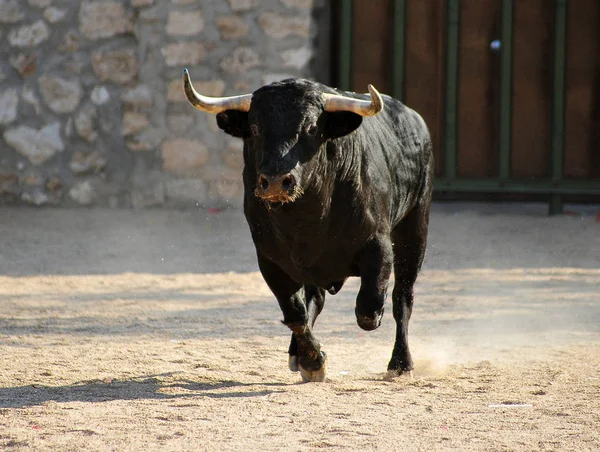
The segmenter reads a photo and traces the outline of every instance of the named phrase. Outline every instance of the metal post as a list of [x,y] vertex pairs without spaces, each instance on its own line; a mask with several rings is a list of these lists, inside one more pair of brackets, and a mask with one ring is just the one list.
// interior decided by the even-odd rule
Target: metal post
[[513,34],[513,0],[502,0],[501,11],[501,49],[500,104],[499,141],[499,177],[501,181],[506,181],[510,178],[512,127],[512,86]]
[[[561,181],[563,174],[563,167],[565,136],[565,110],[566,36],[568,4],[568,0],[555,0],[554,47],[553,81],[552,112],[551,163],[551,169],[552,181],[555,185]],[[551,215],[562,213],[562,197],[558,194],[552,194],[550,198],[549,211]]]
[[451,181],[456,179],[457,173],[457,158],[458,138],[457,133],[458,117],[458,84],[459,62],[459,35],[460,13],[460,0],[447,0],[447,25],[446,36],[447,40],[446,57],[446,77],[445,118],[445,178]]
[[405,55],[406,51],[406,0],[393,0],[393,21],[392,26],[393,40],[392,44],[393,48],[392,63],[392,95],[397,99],[405,102],[405,63],[406,59]]
[[340,31],[339,66],[339,88],[350,91],[352,83],[352,50],[353,18],[353,0],[340,0]]

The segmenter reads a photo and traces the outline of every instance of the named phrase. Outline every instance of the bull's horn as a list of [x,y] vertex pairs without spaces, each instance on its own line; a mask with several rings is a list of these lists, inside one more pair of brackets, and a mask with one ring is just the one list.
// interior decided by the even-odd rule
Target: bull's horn
[[329,112],[349,111],[357,114],[361,116],[375,116],[383,110],[383,100],[380,94],[373,86],[369,84],[368,88],[371,100],[363,100],[345,96],[325,93],[323,96],[325,100],[325,110]]
[[183,87],[187,100],[196,108],[202,111],[214,114],[217,114],[227,110],[237,110],[247,112],[249,111],[251,102],[252,94],[248,94],[228,97],[209,97],[199,94],[193,87],[188,70],[184,68],[183,75]]

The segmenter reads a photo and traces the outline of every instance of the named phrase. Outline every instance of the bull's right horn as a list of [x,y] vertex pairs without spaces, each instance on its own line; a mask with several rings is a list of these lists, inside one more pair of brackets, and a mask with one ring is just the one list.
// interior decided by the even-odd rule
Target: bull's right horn
[[187,99],[191,105],[200,110],[208,113],[217,114],[227,110],[235,110],[248,112],[251,104],[252,94],[248,94],[228,97],[209,97],[199,94],[193,87],[188,70],[184,68],[183,75],[183,88]]
[[364,100],[346,96],[326,93],[323,94],[325,105],[324,109],[329,112],[334,112],[347,111],[352,112],[364,117],[367,116],[375,116],[383,110],[384,105],[383,100],[380,94],[373,86],[369,84],[368,89],[371,100]]

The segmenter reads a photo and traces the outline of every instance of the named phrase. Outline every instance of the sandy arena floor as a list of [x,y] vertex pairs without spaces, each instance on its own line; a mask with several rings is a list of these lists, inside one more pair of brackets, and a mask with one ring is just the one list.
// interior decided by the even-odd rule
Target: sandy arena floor
[[600,225],[592,215],[548,217],[540,206],[435,205],[433,210],[427,261],[418,283],[410,337],[416,365],[415,379],[386,380],[384,372],[393,344],[394,324],[389,307],[381,328],[369,334],[359,329],[354,318],[354,300],[359,282],[352,279],[336,297],[329,296],[315,331],[328,354],[328,382],[301,384],[299,375],[287,371],[288,334],[276,303],[257,270],[253,249],[243,217],[237,209],[215,214],[202,211],[41,210],[0,208],[0,450],[188,451],[313,450],[578,450],[600,450]]

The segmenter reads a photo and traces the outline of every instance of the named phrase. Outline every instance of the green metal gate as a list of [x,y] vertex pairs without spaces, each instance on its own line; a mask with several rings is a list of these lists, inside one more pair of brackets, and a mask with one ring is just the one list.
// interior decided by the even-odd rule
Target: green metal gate
[[[511,177],[512,110],[514,5],[514,0],[501,0],[500,54],[498,147],[498,177],[478,179],[459,177],[457,173],[458,109],[461,0],[445,0],[445,58],[443,126],[444,171],[442,176],[436,179],[436,192],[465,193],[497,193],[547,196],[550,214],[561,214],[564,195],[586,196],[594,202],[600,202],[600,180],[568,180],[563,177],[565,138],[565,103],[566,43],[568,0],[554,0],[552,86],[550,138],[550,177],[532,180],[517,180]],[[406,44],[406,10],[408,2],[421,0],[392,0],[391,74],[391,94],[401,100],[405,100]],[[337,12],[338,22],[338,85],[343,89],[352,89],[353,0],[339,0]]]

